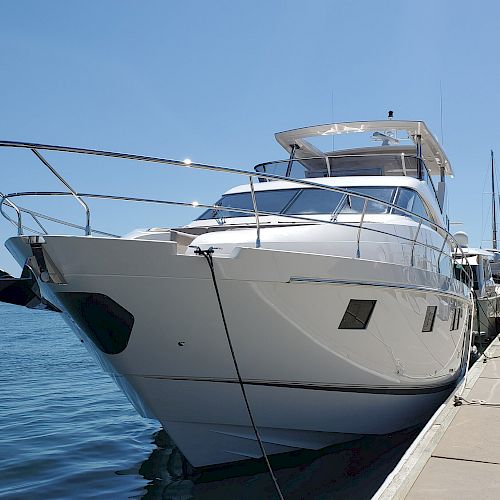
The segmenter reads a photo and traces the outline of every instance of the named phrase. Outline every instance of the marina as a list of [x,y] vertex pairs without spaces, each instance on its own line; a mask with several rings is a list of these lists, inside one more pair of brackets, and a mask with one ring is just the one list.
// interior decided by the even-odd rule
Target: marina
[[0,500],[192,500],[403,500],[500,499],[500,444],[500,182],[495,155],[499,150],[498,1],[374,2],[297,1],[275,2],[68,2],[6,2],[0,20],[2,54],[0,156]]

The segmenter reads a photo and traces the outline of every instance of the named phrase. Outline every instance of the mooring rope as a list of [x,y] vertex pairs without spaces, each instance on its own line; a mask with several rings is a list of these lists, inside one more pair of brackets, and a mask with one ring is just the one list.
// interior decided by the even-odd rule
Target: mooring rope
[[285,500],[275,476],[263,444],[254,419],[246,392],[239,368],[235,352],[230,335],[221,299],[215,274],[212,254],[214,253],[214,248],[211,247],[206,250],[202,250],[200,247],[196,247],[194,251],[196,255],[200,255],[204,256],[209,266],[215,291],[217,298],[222,319],[227,340],[240,387],[246,407],[259,447],[261,451],[280,500]]

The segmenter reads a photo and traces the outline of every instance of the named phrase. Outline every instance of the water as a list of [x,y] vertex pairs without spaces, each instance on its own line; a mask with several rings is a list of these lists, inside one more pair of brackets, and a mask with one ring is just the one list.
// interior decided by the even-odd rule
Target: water
[[[182,472],[181,455],[157,422],[139,417],[123,395],[94,361],[58,314],[44,311],[33,311],[0,303],[0,498],[19,499],[95,498],[204,499],[274,498],[271,481],[260,464],[223,468],[212,472],[186,477]],[[370,498],[400,458],[418,431],[396,433],[390,436],[370,437],[333,447],[326,453],[298,452],[278,461],[276,475],[287,499],[317,498],[326,499],[349,496],[354,499]]]

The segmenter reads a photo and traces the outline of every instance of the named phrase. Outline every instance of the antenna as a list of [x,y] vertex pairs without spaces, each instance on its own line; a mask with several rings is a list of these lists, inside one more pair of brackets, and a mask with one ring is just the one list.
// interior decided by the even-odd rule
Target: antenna
[[441,145],[444,145],[444,141],[443,122],[443,98],[442,83],[440,79],[440,121],[441,141]]

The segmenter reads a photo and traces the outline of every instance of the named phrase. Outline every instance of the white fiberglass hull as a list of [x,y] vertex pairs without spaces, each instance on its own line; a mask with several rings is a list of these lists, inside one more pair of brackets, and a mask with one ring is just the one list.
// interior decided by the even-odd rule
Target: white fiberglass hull
[[493,295],[480,298],[477,301],[473,321],[473,330],[478,338],[479,341],[494,338],[497,334],[497,317],[499,316],[500,306],[500,295]]
[[[430,415],[458,380],[464,366],[466,338],[464,333],[469,304],[464,286],[458,281],[415,268],[367,260],[241,247],[228,256],[214,257],[215,271],[234,349],[256,422],[269,455],[299,448],[316,449],[365,434],[385,434],[418,424]],[[158,419],[193,466],[203,466],[260,456],[238,384],[207,261],[202,256],[177,255],[175,242],[46,236],[42,250],[66,283],[40,283],[45,296],[65,311],[75,311],[67,304],[71,294],[100,294],[110,298],[133,317],[133,328],[123,351],[106,355],[67,314],[68,321],[142,415]],[[377,301],[366,329],[337,329],[351,299]],[[6,246],[22,265],[33,252],[25,237],[10,238]],[[421,332],[428,305],[437,307],[432,332]],[[450,331],[451,310],[462,309],[459,328]]]

